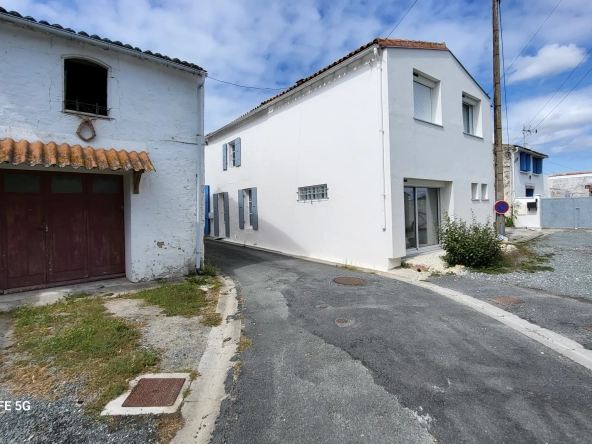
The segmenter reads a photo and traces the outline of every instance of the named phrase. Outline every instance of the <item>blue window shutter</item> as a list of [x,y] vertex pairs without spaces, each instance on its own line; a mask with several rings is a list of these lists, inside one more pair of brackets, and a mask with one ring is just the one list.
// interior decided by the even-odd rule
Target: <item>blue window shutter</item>
[[204,189],[204,210],[205,214],[204,225],[204,234],[209,234],[210,232],[210,221],[209,217],[210,209],[210,186],[205,184]]
[[526,170],[524,171],[531,171],[531,156],[530,154],[526,154]]
[[522,152],[520,152],[520,171],[527,171],[526,168],[526,153]]
[[241,141],[240,137],[235,139],[234,144],[235,142],[235,166],[237,167],[241,165]]
[[218,194],[213,194],[213,201],[214,223],[214,236],[217,237],[219,236],[219,202]]
[[230,237],[230,233],[229,214],[229,203],[228,192],[224,192],[223,195],[224,216],[225,230],[225,235],[226,237]]
[[240,229],[244,229],[245,220],[244,217],[244,191],[242,190],[238,190],[238,200],[239,220],[239,227]]
[[252,213],[252,226],[253,230],[258,230],[258,212],[257,193],[257,189],[256,187],[251,189]]
[[223,144],[222,148],[223,150],[223,170],[226,171],[227,169],[228,164],[227,153],[227,144]]

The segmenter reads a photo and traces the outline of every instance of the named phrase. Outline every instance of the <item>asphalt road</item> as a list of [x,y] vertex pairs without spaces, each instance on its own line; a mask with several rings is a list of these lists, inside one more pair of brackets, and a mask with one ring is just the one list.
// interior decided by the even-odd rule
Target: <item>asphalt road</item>
[[[244,362],[238,380],[229,375],[226,386],[231,395],[224,401],[213,438],[214,443],[405,443],[428,442],[455,443],[589,443],[592,435],[592,372],[490,318],[427,290],[391,279],[216,242],[206,242],[206,256],[236,282],[239,297],[244,297],[243,313],[246,335],[254,344],[238,358]],[[339,276],[360,277],[367,280],[367,286],[355,287],[334,284],[332,279]],[[336,323],[337,318],[349,320],[344,327]]]

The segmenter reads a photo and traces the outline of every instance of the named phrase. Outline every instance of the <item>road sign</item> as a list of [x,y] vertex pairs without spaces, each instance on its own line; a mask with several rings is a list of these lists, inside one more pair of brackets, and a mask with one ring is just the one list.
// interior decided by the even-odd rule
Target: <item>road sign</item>
[[498,214],[504,214],[508,211],[510,207],[508,203],[506,201],[500,200],[495,203],[494,208],[495,212]]

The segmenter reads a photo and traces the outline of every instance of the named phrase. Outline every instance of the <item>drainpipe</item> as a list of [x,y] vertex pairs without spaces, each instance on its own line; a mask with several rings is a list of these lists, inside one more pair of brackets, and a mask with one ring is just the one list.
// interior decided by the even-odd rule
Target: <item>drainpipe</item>
[[378,74],[378,79],[379,99],[378,103],[379,109],[379,141],[381,156],[381,214],[382,230],[386,231],[386,189],[385,156],[384,133],[384,118],[383,101],[382,62],[381,54],[376,46],[374,49],[374,55],[377,60]]
[[198,152],[197,171],[196,177],[197,183],[197,214],[196,259],[196,269],[202,269],[204,261],[204,227],[205,219],[204,184],[205,176],[204,153],[204,145],[205,141],[204,130],[204,85],[207,74],[199,76],[197,88],[198,122],[197,147]]

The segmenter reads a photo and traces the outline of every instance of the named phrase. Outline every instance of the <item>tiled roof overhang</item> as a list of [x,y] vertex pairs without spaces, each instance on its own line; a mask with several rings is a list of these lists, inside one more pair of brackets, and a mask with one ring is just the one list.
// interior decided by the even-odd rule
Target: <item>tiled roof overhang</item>
[[34,25],[41,26],[56,33],[70,34],[79,38],[98,42],[115,47],[150,58],[159,59],[159,61],[173,65],[179,65],[189,70],[207,72],[196,64],[163,55],[159,53],[154,53],[149,50],[142,51],[140,48],[125,44],[119,41],[113,41],[107,38],[102,38],[95,34],[90,35],[83,31],[77,32],[70,28],[65,28],[58,24],[51,24],[44,20],[38,21],[29,15],[24,17],[16,11],[7,11],[0,6],[0,18],[3,16],[13,20],[15,19],[24,24],[28,22]]
[[38,165],[76,168],[83,167],[87,169],[137,171],[152,171],[154,168],[147,153],[143,151],[139,153],[132,151],[109,149],[97,149],[90,147],[83,148],[80,144],[72,146],[65,143],[59,145],[54,142],[45,143],[38,141],[31,143],[26,140],[16,141],[8,138],[0,140],[0,163],[6,162],[15,165],[23,165],[34,166]]

